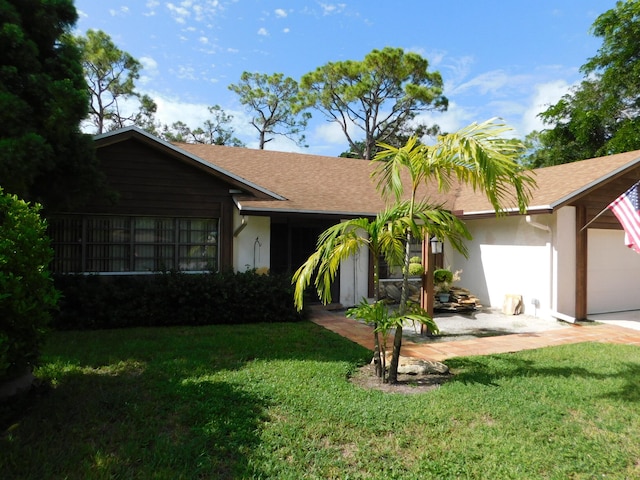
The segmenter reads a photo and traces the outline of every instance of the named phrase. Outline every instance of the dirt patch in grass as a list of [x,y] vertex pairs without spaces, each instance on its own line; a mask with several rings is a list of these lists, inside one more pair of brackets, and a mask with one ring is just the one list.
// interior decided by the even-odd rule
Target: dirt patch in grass
[[371,363],[361,367],[353,373],[349,379],[351,383],[367,390],[378,390],[386,393],[413,394],[425,393],[438,388],[454,376],[451,374],[425,374],[417,375],[399,374],[397,383],[393,384],[387,383],[383,383],[380,378],[376,376],[374,367]]

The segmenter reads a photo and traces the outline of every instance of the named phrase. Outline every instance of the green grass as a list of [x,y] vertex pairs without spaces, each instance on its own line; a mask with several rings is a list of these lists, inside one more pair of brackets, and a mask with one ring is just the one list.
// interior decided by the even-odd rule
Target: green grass
[[480,479],[525,478],[640,478],[640,348],[628,346],[596,344],[578,344],[510,354],[448,360],[456,377],[437,390],[412,396],[362,390],[346,381],[350,372],[369,359],[369,352],[311,323],[287,324],[142,329],[55,333],[50,340],[37,375],[52,386],[30,400],[25,414],[18,416],[6,407],[0,409],[0,479],[109,479],[253,479],[476,478]]

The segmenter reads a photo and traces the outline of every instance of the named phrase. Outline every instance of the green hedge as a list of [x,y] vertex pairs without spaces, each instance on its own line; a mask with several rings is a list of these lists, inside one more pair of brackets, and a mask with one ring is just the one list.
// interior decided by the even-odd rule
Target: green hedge
[[38,360],[50,317],[49,313],[55,306],[58,297],[48,272],[48,265],[53,255],[49,238],[45,235],[46,225],[39,214],[40,206],[30,204],[19,199],[15,195],[5,194],[0,187],[0,381],[13,379],[34,366]]
[[146,275],[105,276],[101,275],[62,275],[54,277],[56,288],[62,292],[59,311],[54,317],[52,326],[58,330],[79,329],[94,329],[151,326],[225,324],[234,324],[264,322],[289,322],[303,319],[293,306],[293,289],[290,276],[278,275],[260,275],[252,271],[201,274],[169,273]]

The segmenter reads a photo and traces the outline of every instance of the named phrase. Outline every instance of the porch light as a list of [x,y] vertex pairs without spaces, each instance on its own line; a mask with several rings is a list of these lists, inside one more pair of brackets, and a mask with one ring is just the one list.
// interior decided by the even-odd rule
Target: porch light
[[435,237],[431,237],[430,241],[431,249],[432,254],[441,254],[443,251],[443,242],[439,241],[437,237],[433,236]]

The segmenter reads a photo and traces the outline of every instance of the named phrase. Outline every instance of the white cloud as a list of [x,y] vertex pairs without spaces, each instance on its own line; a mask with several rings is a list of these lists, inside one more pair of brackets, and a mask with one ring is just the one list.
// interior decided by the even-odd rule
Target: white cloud
[[144,69],[149,72],[157,73],[158,63],[151,57],[145,56],[143,56],[139,58],[140,63],[142,64]]
[[344,3],[330,4],[324,3],[319,3],[320,6],[324,15],[328,15],[341,13],[345,8],[346,4]]
[[152,57],[144,56],[139,58],[139,60],[142,65],[143,69],[143,74],[139,77],[139,82],[141,85],[145,85],[151,82],[154,77],[158,75],[158,63]]
[[[470,56],[462,56],[464,57],[452,58],[446,58],[446,64],[444,63],[440,66],[443,71],[447,73],[443,75],[447,92],[451,88],[461,84],[471,71],[472,66],[475,62],[474,58]],[[433,59],[431,62],[432,69],[442,63],[446,56],[445,52],[427,57]]]
[[430,126],[436,124],[438,125],[443,133],[449,133],[454,132],[471,123],[478,120],[478,111],[473,108],[462,107],[453,101],[449,103],[449,109],[445,112],[426,112],[419,115],[413,120],[417,124],[425,124]]
[[178,3],[174,3],[170,2],[166,3],[166,7],[174,18],[179,24],[186,24],[188,19],[193,19],[198,22],[206,22],[217,15],[220,10],[223,10],[223,8],[218,0],[197,1],[189,0],[184,0]]
[[490,93],[494,95],[502,95],[504,90],[512,90],[529,82],[532,78],[527,75],[513,75],[509,74],[503,70],[495,70],[480,74],[468,81],[454,88],[453,93],[458,94],[467,93],[468,90],[476,90],[483,95]]
[[196,103],[191,103],[152,93],[148,93],[156,101],[157,109],[155,119],[162,124],[170,125],[177,121],[181,121],[194,129],[210,117],[206,104]]
[[522,118],[522,130],[525,135],[534,130],[540,130],[545,128],[540,118],[537,117],[538,114],[544,111],[550,106],[556,104],[562,96],[569,92],[572,86],[563,80],[557,80],[546,83],[535,85],[535,92],[526,108]]
[[147,12],[142,15],[147,16],[152,16],[156,15],[156,13],[155,9],[160,5],[160,1],[156,0],[149,0],[146,2],[146,6],[148,10]]
[[169,71],[177,77],[181,79],[195,80],[197,79],[194,68],[188,66],[180,65],[176,67],[178,68],[173,68]]
[[289,28],[285,28],[281,31],[286,34],[286,33],[290,33],[290,29]]
[[269,34],[266,28],[262,27],[257,32],[258,35],[264,36],[268,36]]
[[199,42],[206,45],[207,44],[209,43],[209,39],[207,37],[203,36],[202,36],[200,37],[199,38]]
[[119,8],[121,9],[110,9],[109,12],[110,15],[115,17],[116,16],[120,16],[127,15],[129,12],[129,8],[125,6],[123,6]]
[[177,6],[172,3],[167,3],[166,6],[175,19],[178,23],[182,24],[186,23],[186,19],[190,16],[190,11],[183,6]]
[[287,17],[287,12],[283,9],[277,8],[274,12],[276,16],[282,18]]
[[194,15],[197,21],[201,21],[204,19],[205,13],[204,9],[202,6],[198,5],[193,5],[193,11],[195,15]]
[[315,137],[319,139],[323,142],[328,143],[334,145],[345,145],[347,141],[343,131],[340,125],[336,122],[323,122],[315,129],[313,133]]

